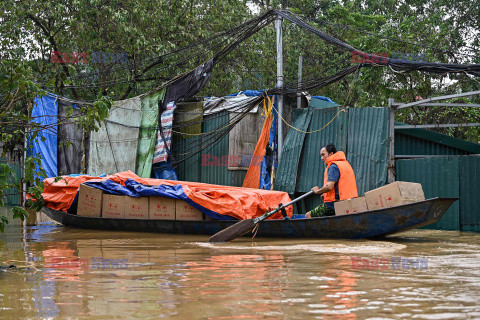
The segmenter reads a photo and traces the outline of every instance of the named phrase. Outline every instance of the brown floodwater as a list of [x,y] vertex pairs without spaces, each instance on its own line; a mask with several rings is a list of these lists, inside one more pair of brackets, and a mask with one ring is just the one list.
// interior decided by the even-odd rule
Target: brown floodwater
[[209,244],[207,236],[193,236],[84,230],[47,224],[29,227],[9,226],[4,234],[0,234],[0,266],[13,265],[17,267],[0,270],[0,319],[36,318],[117,319],[126,318],[208,319],[476,319],[480,318],[480,234],[445,231],[414,230],[381,241],[363,240],[359,241],[294,239],[239,239],[227,244]]

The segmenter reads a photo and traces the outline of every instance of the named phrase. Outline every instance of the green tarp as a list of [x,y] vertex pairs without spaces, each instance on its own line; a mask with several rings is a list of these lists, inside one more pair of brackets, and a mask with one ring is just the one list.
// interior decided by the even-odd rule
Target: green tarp
[[165,87],[161,90],[150,94],[141,98],[141,108],[142,112],[137,153],[136,174],[141,177],[150,178],[152,169],[153,158],[157,136],[158,118],[159,114],[158,105],[158,101],[163,99],[165,95]]

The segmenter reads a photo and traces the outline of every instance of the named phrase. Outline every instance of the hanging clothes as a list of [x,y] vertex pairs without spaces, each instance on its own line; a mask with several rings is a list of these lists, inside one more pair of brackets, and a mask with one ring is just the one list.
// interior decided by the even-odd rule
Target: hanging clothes
[[166,105],[165,109],[162,113],[160,119],[160,124],[157,136],[157,141],[154,154],[153,163],[157,163],[167,161],[169,155],[171,151],[172,126],[173,124],[173,112],[176,106],[175,106],[174,102],[171,102]]
[[[58,175],[57,162],[57,124],[58,108],[57,97],[52,95],[47,95],[42,97],[36,95],[34,102],[34,106],[31,113],[32,123],[36,123],[42,127],[35,139],[30,134],[29,141],[29,147],[26,155],[42,158],[40,161],[41,165],[40,167],[44,169],[47,177],[54,177]],[[39,168],[35,168],[34,176],[37,178],[42,179],[46,177],[41,176]]]
[[118,172],[135,169],[136,163],[139,135],[142,115],[140,98],[135,97],[127,100],[116,101],[112,107],[107,118],[103,122],[97,132],[92,132],[90,139],[90,151],[88,159],[88,175],[97,176],[102,173],[112,174]]
[[[82,144],[84,133],[83,129],[70,121],[81,116],[81,113],[78,105],[72,102],[61,99],[58,99],[58,118],[59,122],[58,127],[57,162],[58,175],[65,175],[81,173],[82,171],[82,159],[88,159],[89,143],[89,137],[87,136],[85,140],[85,151],[82,147]],[[68,117],[66,113],[71,114]]]
[[150,178],[152,171],[152,167],[157,137],[159,110],[159,101],[163,101],[166,89],[164,88],[152,93],[141,98],[141,108],[142,112],[138,143],[136,165],[136,174],[141,177],[146,178]]

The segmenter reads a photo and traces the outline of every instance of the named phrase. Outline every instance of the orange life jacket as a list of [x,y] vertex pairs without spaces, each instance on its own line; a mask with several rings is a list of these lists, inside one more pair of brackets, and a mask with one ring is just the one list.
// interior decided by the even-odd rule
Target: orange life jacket
[[[338,183],[337,181],[338,187],[340,201],[353,198],[358,197],[358,193],[356,184],[356,180],[354,172],[351,166],[347,160],[345,155],[343,151],[339,151],[327,158],[327,164],[324,175],[324,186],[328,181],[328,169],[332,164],[336,164],[340,172],[340,177]],[[337,201],[335,195],[335,187],[331,190],[323,194],[323,198],[324,202],[332,202]]]

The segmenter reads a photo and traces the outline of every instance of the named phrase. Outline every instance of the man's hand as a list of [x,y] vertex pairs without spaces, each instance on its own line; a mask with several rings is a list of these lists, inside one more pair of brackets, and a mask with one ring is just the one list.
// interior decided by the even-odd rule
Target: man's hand
[[320,188],[317,186],[314,187],[310,190],[312,191],[316,194],[319,194],[320,192]]

